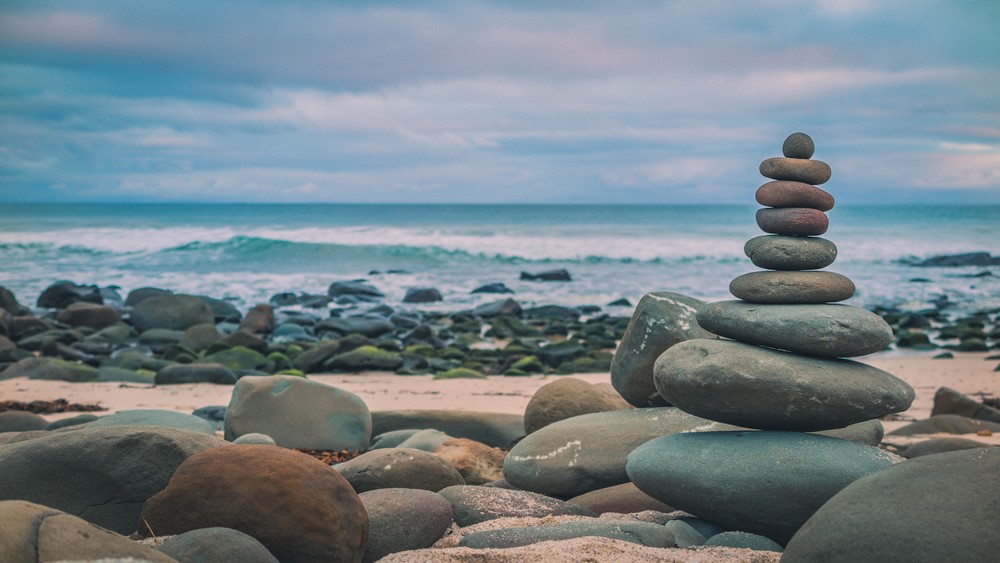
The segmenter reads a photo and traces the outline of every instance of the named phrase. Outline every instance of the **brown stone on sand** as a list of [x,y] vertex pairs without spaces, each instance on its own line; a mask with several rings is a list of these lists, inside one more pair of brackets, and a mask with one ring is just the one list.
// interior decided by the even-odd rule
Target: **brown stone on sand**
[[829,224],[829,220],[825,213],[816,209],[804,208],[762,208],[757,211],[756,218],[758,226],[765,232],[781,235],[804,236],[820,235],[826,232]]
[[596,490],[571,498],[566,502],[586,508],[600,514],[609,512],[625,514],[631,514],[649,510],[666,513],[674,512],[676,509],[657,500],[640,490],[634,483],[629,482]]
[[851,298],[855,291],[855,284],[847,277],[833,272],[815,271],[761,271],[742,275],[732,280],[729,287],[734,296],[745,301],[757,303],[776,303],[799,304],[826,303],[842,301]]
[[457,470],[468,485],[480,485],[496,481],[503,478],[502,468],[506,453],[500,449],[476,441],[463,438],[449,438],[441,443],[433,453],[446,461]]
[[780,180],[802,182],[813,185],[823,184],[830,179],[832,172],[829,166],[824,162],[817,160],[776,157],[763,160],[758,168],[762,176],[776,180]]
[[835,203],[833,196],[821,189],[806,183],[791,181],[773,181],[764,184],[758,188],[755,195],[757,202],[765,206],[778,208],[797,207],[817,209],[821,211],[827,211],[833,208]]
[[568,377],[558,379],[539,388],[532,397],[525,409],[524,422],[525,430],[528,434],[555,422],[583,414],[633,408],[609,385],[592,384],[576,378]]
[[172,535],[207,527],[229,527],[245,533],[257,539],[280,561],[360,561],[367,542],[369,521],[364,506],[351,486],[339,473],[312,457],[276,446],[260,445],[243,445],[212,449],[190,457],[175,472],[165,489],[147,500],[138,523],[141,535]]

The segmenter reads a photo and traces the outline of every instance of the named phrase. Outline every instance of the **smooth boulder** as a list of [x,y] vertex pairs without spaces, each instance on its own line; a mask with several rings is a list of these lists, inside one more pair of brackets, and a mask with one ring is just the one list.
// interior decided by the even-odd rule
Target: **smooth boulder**
[[762,271],[748,273],[734,278],[730,283],[729,289],[731,294],[741,300],[756,303],[791,304],[819,304],[843,301],[853,296],[856,289],[852,280],[838,273],[822,271]]
[[659,395],[653,382],[653,364],[661,353],[677,343],[696,338],[711,338],[713,335],[701,327],[696,320],[697,311],[706,303],[700,300],[671,292],[653,292],[645,295],[638,303],[612,361],[610,373],[612,385],[626,401],[637,407],[664,406],[668,405]]
[[815,209],[807,208],[762,208],[756,212],[756,220],[759,228],[766,232],[779,235],[806,236],[822,235],[828,230],[829,220],[825,213]]
[[605,384],[591,384],[578,378],[564,377],[546,384],[535,392],[525,409],[524,420],[525,432],[529,434],[549,424],[575,416],[597,412],[602,412],[632,408],[623,398]]
[[781,157],[767,158],[758,166],[760,174],[773,180],[802,182],[813,185],[821,185],[830,179],[832,171],[829,165],[822,161],[806,159]]
[[416,410],[389,410],[372,412],[372,426],[374,436],[392,431],[406,429],[435,429],[457,438],[466,438],[497,447],[507,447],[513,441],[524,435],[523,416],[515,414],[450,410],[444,409],[420,409]]
[[464,485],[447,487],[438,493],[451,503],[454,521],[460,526],[464,527],[499,518],[520,517],[541,517],[555,515],[597,516],[591,510],[550,497],[526,491],[503,489],[504,488]]
[[358,493],[385,488],[402,488],[419,489],[437,492],[449,486],[466,484],[461,474],[444,459],[422,450],[395,447],[370,451],[348,461],[335,465],[334,469],[347,480]]
[[157,548],[160,552],[171,557],[182,563],[208,563],[212,562],[253,563],[278,563],[277,559],[259,541],[245,533],[230,528],[220,527],[209,527],[185,532],[167,539]]
[[774,270],[789,271],[811,270],[825,268],[834,262],[838,253],[836,245],[832,242],[826,239],[818,237],[805,237],[774,235],[763,235],[748,240],[744,246],[744,252],[753,264],[761,268]]
[[141,333],[151,329],[163,329],[183,331],[198,324],[210,324],[214,322],[214,315],[208,305],[200,298],[195,296],[179,294],[168,294],[143,300],[135,304],[130,315],[131,324]]
[[914,400],[914,390],[905,382],[888,373],[863,363],[840,359],[813,358],[730,341],[701,339],[682,343],[665,352],[656,363],[656,384],[661,394],[675,405],[694,415],[747,428],[806,431],[835,429],[906,410]]
[[718,335],[745,343],[785,350],[800,354],[828,357],[856,357],[884,350],[893,340],[894,336],[891,328],[881,317],[867,310],[852,306],[835,304],[797,305],[773,304],[758,304],[732,300],[711,303],[702,308],[697,315],[699,324]]
[[672,506],[728,528],[760,534],[782,544],[786,543],[810,516],[835,494],[855,480],[893,465],[903,459],[881,449],[834,438],[794,432],[743,432],[706,432],[677,434],[656,439],[642,445],[629,455],[627,465],[628,477],[644,492]]
[[395,488],[385,488],[360,493],[359,497],[368,514],[370,525],[368,540],[363,559],[364,562],[374,562],[389,554],[408,550],[428,548],[441,538],[450,527],[452,522],[452,507],[450,502],[438,493],[417,489]]

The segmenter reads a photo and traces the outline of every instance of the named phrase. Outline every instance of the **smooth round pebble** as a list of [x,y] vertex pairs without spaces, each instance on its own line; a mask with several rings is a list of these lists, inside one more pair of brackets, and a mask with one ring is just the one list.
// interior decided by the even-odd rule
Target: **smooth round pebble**
[[777,235],[763,235],[748,240],[744,247],[744,252],[754,265],[766,269],[786,271],[795,271],[821,269],[828,266],[834,262],[838,253],[836,245],[827,239],[816,237],[786,236]]
[[821,235],[827,231],[829,224],[829,220],[825,213],[816,209],[797,207],[789,207],[787,208],[761,208],[756,213],[756,220],[760,229],[766,232],[779,235],[806,236]]
[[833,196],[821,189],[806,183],[790,181],[773,181],[764,184],[758,188],[755,194],[756,201],[765,206],[778,208],[793,207],[813,208],[822,211],[828,211],[834,207],[834,200]]
[[240,445],[245,445],[249,444],[258,445],[276,445],[275,441],[269,436],[259,433],[248,433],[236,438],[233,442],[233,444]]
[[782,152],[785,157],[789,158],[808,159],[813,156],[815,149],[814,143],[810,136],[801,132],[796,132],[789,135],[784,141],[782,147]]
[[727,531],[713,536],[703,544],[707,547],[726,547],[746,549],[761,551],[769,551],[782,552],[783,549],[781,545],[766,537],[756,534],[746,532],[734,531]]
[[843,301],[853,296],[855,292],[855,284],[848,277],[832,272],[808,271],[767,271],[744,274],[732,280],[729,287],[731,294],[738,298],[753,303],[817,304]]
[[762,176],[776,180],[796,181],[814,185],[822,184],[829,180],[832,174],[830,167],[824,162],[817,160],[775,157],[764,160],[760,165],[759,170]]

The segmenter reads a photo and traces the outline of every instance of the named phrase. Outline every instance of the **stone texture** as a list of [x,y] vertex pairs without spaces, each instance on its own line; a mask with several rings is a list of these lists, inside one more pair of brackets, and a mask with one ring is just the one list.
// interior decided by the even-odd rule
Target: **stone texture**
[[670,292],[653,292],[645,295],[638,303],[611,364],[611,383],[626,401],[637,407],[666,406],[666,402],[659,396],[653,383],[653,364],[662,352],[679,342],[696,338],[711,338],[713,335],[700,327],[695,319],[698,310],[705,303],[697,299]]
[[563,540],[588,536],[622,540],[650,547],[666,548],[676,546],[674,535],[662,525],[639,522],[594,520],[590,521],[568,522],[533,526],[506,528],[469,533],[460,540],[459,546],[479,549],[494,548],[509,548],[534,544],[546,541]]
[[559,497],[567,498],[629,481],[624,467],[626,458],[633,449],[654,438],[679,432],[727,429],[731,427],[690,415],[673,407],[660,407],[588,414],[557,422],[527,436],[510,450],[504,463],[504,476],[511,485],[522,489]]
[[344,477],[358,493],[384,488],[402,488],[421,489],[436,492],[453,485],[465,485],[464,479],[448,462],[430,453],[420,450],[396,447],[370,451],[348,461],[335,465],[334,469]]
[[438,493],[417,489],[389,488],[360,493],[359,497],[368,514],[370,523],[368,542],[363,558],[363,562],[374,562],[389,554],[407,550],[428,548],[441,538],[450,527],[452,522],[452,507],[450,502]]
[[697,318],[701,325],[719,335],[745,343],[791,351],[800,354],[828,357],[852,357],[866,355],[885,349],[894,339],[891,327],[880,316],[861,308],[837,304],[795,305],[773,304],[755,304],[742,301],[721,301],[706,305],[699,312]]
[[782,157],[764,159],[759,166],[760,174],[773,180],[802,182],[813,185],[820,185],[829,180],[832,174],[831,168],[824,161]]
[[491,446],[506,447],[513,441],[524,435],[523,424],[523,416],[515,414],[428,409],[419,410],[400,410],[376,411],[372,413],[372,422],[373,434],[377,435],[396,430],[407,429],[435,429],[457,438],[468,438]]
[[975,419],[1000,423],[1000,410],[983,404],[950,388],[942,387],[936,391],[931,415],[953,414]]
[[212,363],[196,363],[192,364],[179,364],[167,366],[157,371],[154,380],[155,385],[202,383],[224,384],[229,385],[237,383],[237,376],[231,370],[220,364]]
[[294,376],[248,376],[240,379],[234,387],[224,422],[225,439],[232,440],[246,433],[261,433],[270,436],[280,446],[291,448],[338,450],[358,450],[367,448],[372,434],[372,420],[368,409],[362,400],[352,393],[328,385]]
[[454,521],[460,526],[464,527],[499,518],[516,517],[538,517],[554,515],[568,515],[597,516],[588,509],[553,498],[531,492],[490,487],[464,485],[449,487],[441,490],[440,494],[451,503]]
[[996,492],[1000,490],[1000,448],[980,448],[928,456],[902,463],[856,481],[838,493],[811,517],[788,544],[782,560],[787,562],[836,560],[851,561],[947,561],[980,562],[995,561],[1000,540],[1000,503],[996,502]]
[[593,491],[571,498],[566,502],[580,506],[599,514],[609,512],[614,513],[629,514],[647,511],[653,511],[668,513],[675,511],[676,509],[648,495],[637,488],[634,483],[629,482]]
[[779,208],[789,207],[810,208],[825,212],[833,208],[835,203],[833,196],[821,189],[806,183],[786,181],[774,181],[761,185],[755,193],[756,201],[764,206]]
[[44,561],[71,561],[120,559],[124,561],[146,561],[156,563],[166,563],[175,562],[173,558],[65,512],[23,500],[0,500],[0,561],[12,563]]
[[[448,438],[439,445],[433,452],[434,454],[447,462],[458,471],[467,485],[480,485],[496,481],[503,478],[502,470],[506,452],[498,448],[488,446],[479,442],[462,438]],[[407,446],[405,441],[403,447]]]
[[763,235],[748,240],[744,247],[744,251],[753,264],[761,268],[786,271],[799,270],[809,270],[825,268],[834,262],[837,256],[837,248],[834,243],[826,239],[817,237],[803,237],[776,235]]
[[307,455],[273,446],[246,445],[217,448],[192,456],[178,468],[165,488],[147,501],[137,522],[141,536],[172,535],[209,527],[228,527],[250,535],[259,541],[281,562],[334,560],[359,561],[367,541],[368,516],[358,496],[343,478],[325,464]]
[[954,434],[974,434],[980,431],[988,431],[994,433],[1000,433],[1000,423],[979,420],[952,414],[945,415],[934,415],[929,418],[906,425],[888,433],[891,436],[909,436],[927,434],[947,433]]
[[787,208],[761,208],[756,213],[756,218],[759,228],[765,232],[780,235],[803,236],[822,235],[828,230],[829,220],[825,213],[815,209],[796,207]]
[[629,477],[640,489],[670,505],[728,528],[760,534],[782,544],[786,543],[810,516],[837,492],[857,479],[888,467],[902,459],[880,449],[844,440],[794,432],[756,432],[744,431],[676,434],[653,440],[636,449],[628,458],[627,469]]
[[602,412],[632,408],[630,404],[617,394],[613,388],[609,389],[573,377],[564,377],[551,382],[539,388],[532,397],[525,409],[524,419],[525,431],[529,434],[554,422],[575,416],[597,412]]
[[727,547],[749,549],[759,551],[765,551],[782,552],[783,549],[781,545],[765,537],[760,535],[737,531],[727,531],[713,536],[702,545],[709,547]]
[[165,487],[170,477],[181,463],[194,454],[227,444],[220,439],[200,433],[161,427],[116,426],[78,429],[70,432],[57,432],[29,441],[0,447],[0,500],[21,499],[51,507],[83,518],[97,525],[122,534],[134,532],[143,503],[151,496]]
[[57,320],[62,323],[75,327],[83,326],[100,329],[113,325],[121,321],[121,313],[113,308],[108,306],[85,302],[75,302],[59,312]]
[[30,412],[18,411],[5,411],[0,413],[0,432],[19,432],[37,430],[46,430],[49,423],[44,417]]
[[749,302],[775,304],[820,304],[847,300],[855,294],[855,284],[847,277],[833,272],[817,271],[764,271],[748,273],[733,279],[729,287],[730,293],[739,299]]
[[970,439],[955,437],[948,437],[944,438],[937,438],[923,441],[910,445],[903,452],[903,456],[910,459],[925,456],[983,447],[990,447],[990,444],[985,443]]
[[215,425],[202,418],[174,411],[159,409],[131,409],[104,416],[88,424],[88,428],[122,426],[167,427],[215,436]]
[[171,557],[182,563],[209,563],[213,562],[238,563],[278,563],[277,559],[256,539],[242,532],[230,528],[220,527],[209,527],[190,531],[166,539],[157,549],[162,553]]
[[813,156],[815,149],[814,143],[810,136],[801,132],[796,132],[789,135],[784,141],[782,147],[783,156],[787,158],[804,159],[808,159]]
[[908,384],[888,373],[868,365],[848,360],[814,358],[723,340],[695,340],[680,344],[665,352],[656,363],[656,383],[661,394],[677,406],[696,416],[749,428],[807,431],[833,429],[906,410],[914,399],[914,391]]
[[145,299],[134,305],[130,317],[132,325],[140,332],[158,328],[182,331],[199,324],[210,324],[214,322],[212,311],[204,301],[197,296],[169,294]]

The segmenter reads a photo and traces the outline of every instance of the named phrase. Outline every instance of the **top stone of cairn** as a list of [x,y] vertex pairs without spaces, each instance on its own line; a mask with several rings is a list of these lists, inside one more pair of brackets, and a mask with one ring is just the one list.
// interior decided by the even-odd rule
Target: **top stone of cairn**
[[790,158],[807,159],[811,158],[815,150],[815,146],[813,140],[806,134],[799,131],[788,136],[785,140],[782,147],[783,157]]

